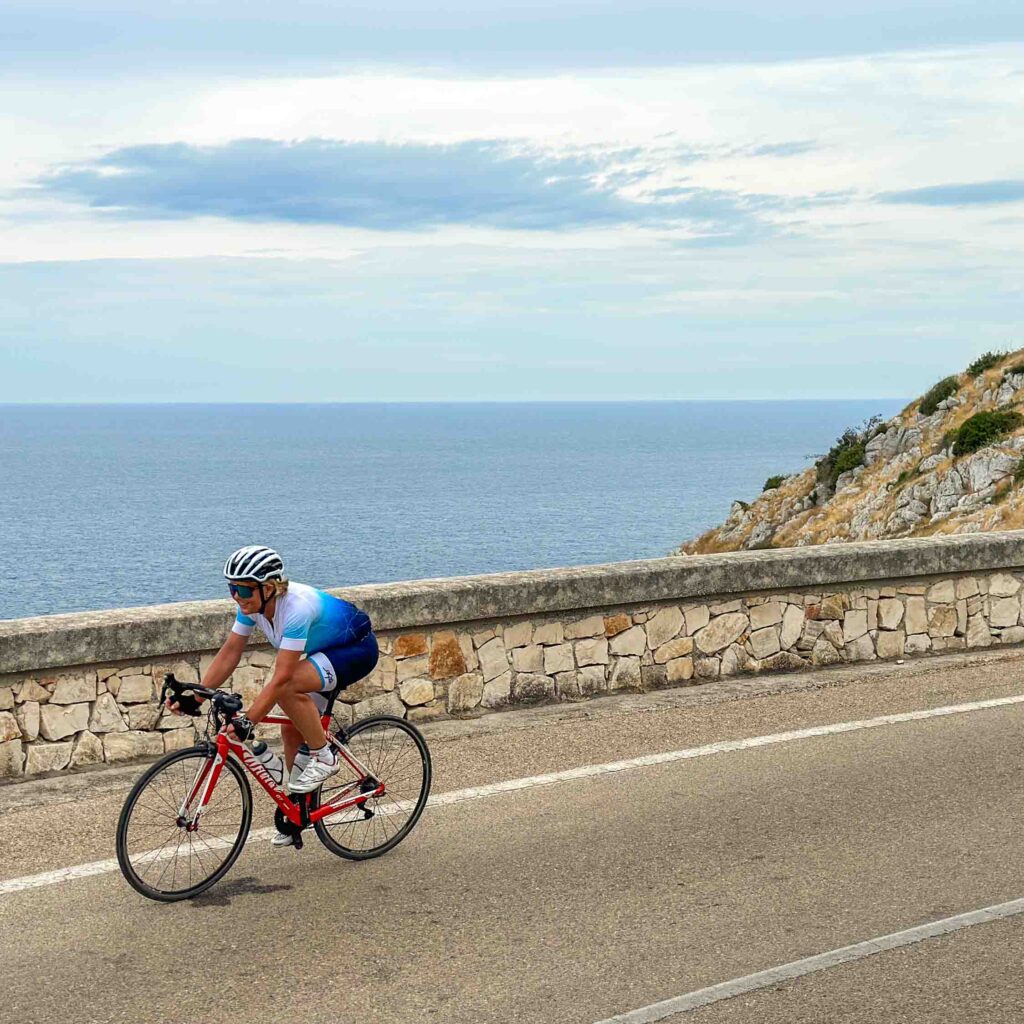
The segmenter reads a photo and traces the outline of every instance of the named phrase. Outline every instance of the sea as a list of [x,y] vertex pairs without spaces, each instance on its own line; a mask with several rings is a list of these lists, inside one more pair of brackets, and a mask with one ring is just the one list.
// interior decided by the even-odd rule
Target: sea
[[4,581],[0,589],[0,619],[225,596],[221,567],[228,552],[248,542],[271,545],[282,552],[290,578],[322,587],[655,558],[722,521],[734,499],[755,499],[769,475],[799,471],[824,452],[841,432],[875,414],[892,416],[906,403],[895,399],[718,402],[137,405],[0,405],[0,535]]

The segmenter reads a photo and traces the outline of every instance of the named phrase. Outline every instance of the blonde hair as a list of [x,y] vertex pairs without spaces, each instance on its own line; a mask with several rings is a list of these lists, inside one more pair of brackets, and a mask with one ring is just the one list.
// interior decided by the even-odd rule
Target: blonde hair
[[264,585],[265,586],[273,588],[273,596],[275,597],[283,595],[288,591],[289,583],[287,579],[268,580]]

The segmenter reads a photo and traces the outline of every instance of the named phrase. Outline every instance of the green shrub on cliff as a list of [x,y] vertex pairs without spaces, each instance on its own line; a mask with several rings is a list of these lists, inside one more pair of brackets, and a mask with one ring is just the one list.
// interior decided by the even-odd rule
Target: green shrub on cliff
[[959,388],[958,378],[954,376],[949,376],[936,384],[924,395],[919,404],[919,411],[924,415],[931,415],[937,410],[939,403],[953,395]]
[[974,452],[998,440],[1019,427],[1024,421],[1024,417],[1013,411],[992,410],[980,412],[969,418],[954,433],[953,454],[958,456]]
[[1005,351],[990,351],[983,354],[973,361],[968,367],[966,372],[970,377],[975,377],[996,365],[1009,354]]
[[766,480],[762,492],[779,487],[786,478],[784,475],[773,475]]
[[867,420],[861,428],[849,428],[838,438],[827,454],[816,462],[816,474],[818,482],[823,482],[832,488],[840,475],[863,464],[865,459],[865,448],[868,441],[877,434],[884,431],[885,425],[880,416],[875,416]]

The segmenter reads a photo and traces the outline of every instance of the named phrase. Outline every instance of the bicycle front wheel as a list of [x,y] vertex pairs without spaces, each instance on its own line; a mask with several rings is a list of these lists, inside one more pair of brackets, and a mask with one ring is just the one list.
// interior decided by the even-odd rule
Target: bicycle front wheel
[[202,750],[189,749],[169,754],[149,768],[131,790],[122,809],[117,828],[117,857],[122,873],[131,886],[149,899],[170,902],[194,897],[217,882],[231,867],[242,850],[252,821],[252,792],[240,766],[228,758],[198,822],[194,820],[214,760]]
[[[313,822],[319,840],[332,852],[347,859],[360,860],[378,856],[392,849],[407,836],[417,822],[426,804],[431,786],[431,761],[426,742],[415,726],[403,719],[381,715],[360,722],[347,732],[347,747],[355,758],[385,790],[383,794]],[[321,787],[315,802],[318,807],[325,805],[349,792],[358,792],[357,776],[346,763],[345,768]]]

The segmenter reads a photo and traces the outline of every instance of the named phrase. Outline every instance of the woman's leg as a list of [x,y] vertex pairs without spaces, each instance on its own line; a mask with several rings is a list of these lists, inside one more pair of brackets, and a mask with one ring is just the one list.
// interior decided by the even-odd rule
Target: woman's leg
[[[320,720],[320,712],[308,694],[321,691],[323,683],[318,670],[308,660],[300,662],[287,686],[278,694],[277,702],[290,719],[298,733],[312,750],[318,750],[327,745],[328,741]],[[287,743],[285,736],[286,727],[282,727],[282,739]],[[295,749],[300,745],[296,742]]]
[[303,737],[300,731],[291,723],[281,725],[281,731],[283,750],[287,771],[291,771],[299,747],[303,741]]

